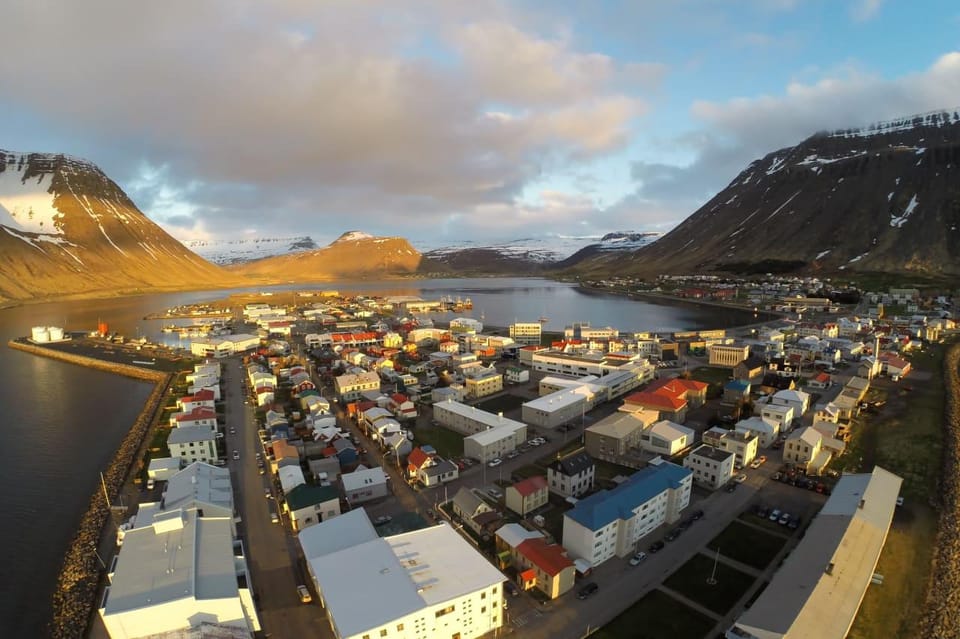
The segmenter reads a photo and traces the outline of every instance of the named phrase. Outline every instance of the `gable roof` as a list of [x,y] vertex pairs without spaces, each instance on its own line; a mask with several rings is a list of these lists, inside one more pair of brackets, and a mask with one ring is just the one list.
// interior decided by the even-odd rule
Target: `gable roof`
[[547,544],[542,537],[538,537],[525,540],[517,546],[517,551],[545,572],[551,576],[555,576],[564,570],[574,566],[573,562],[567,557],[565,549],[558,544]]
[[297,510],[339,498],[339,492],[335,487],[330,486],[301,484],[296,486],[285,495],[286,502],[291,511]]
[[409,454],[407,460],[408,466],[414,468],[418,469],[423,466],[424,463],[432,457],[420,447],[415,447]]
[[582,451],[558,460],[554,460],[548,467],[555,472],[568,476],[575,476],[587,470],[595,465],[594,461],[590,455]]
[[792,432],[788,437],[788,441],[795,440],[801,440],[814,447],[823,440],[823,434],[812,427],[805,427],[797,431]]
[[547,482],[544,476],[536,475],[516,483],[512,486],[521,496],[526,497],[531,495],[541,490],[545,490],[547,487]]
[[650,406],[665,410],[676,411],[686,407],[687,400],[654,392],[642,391],[628,396],[624,401],[628,403]]
[[544,536],[539,531],[531,531],[516,523],[507,523],[500,527],[495,534],[507,545],[514,549],[527,540]]
[[453,498],[454,505],[462,512],[472,517],[482,506],[486,506],[486,503],[474,492],[470,489],[465,487],[461,487]]

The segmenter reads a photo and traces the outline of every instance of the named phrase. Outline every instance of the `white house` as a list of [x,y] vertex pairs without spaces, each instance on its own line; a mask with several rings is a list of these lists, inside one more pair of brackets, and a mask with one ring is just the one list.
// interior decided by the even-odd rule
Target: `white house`
[[754,434],[740,430],[729,430],[719,427],[713,427],[704,432],[702,438],[703,443],[708,445],[734,454],[735,458],[734,468],[739,468],[750,464],[756,457],[759,445],[759,438]]
[[474,434],[464,439],[464,456],[479,460],[484,463],[495,458],[501,458],[523,445],[526,439],[527,429],[526,425],[512,420],[505,420],[505,422],[486,430]]
[[560,459],[555,460],[547,466],[547,479],[549,491],[567,497],[577,497],[593,488],[595,477],[595,462],[586,452],[581,451]]
[[763,403],[757,402],[754,409],[755,412],[759,412],[759,416],[765,420],[776,423],[780,432],[786,432],[790,430],[793,421],[796,416],[792,406],[775,404],[767,402]]
[[697,483],[714,490],[728,483],[733,476],[735,457],[733,453],[704,444],[693,451],[684,459],[684,467],[692,470],[694,479]]
[[664,523],[672,523],[678,520],[681,512],[689,503],[693,474],[690,470],[667,462],[643,468],[612,490],[602,491],[580,500],[575,507],[564,514],[563,527],[563,545],[573,557],[584,560],[595,567],[614,556],[624,557],[634,552],[638,541]]
[[359,399],[365,391],[379,391],[380,387],[380,376],[375,372],[371,371],[368,371],[357,374],[346,374],[338,376],[334,379],[336,392],[341,401],[347,402]]
[[181,458],[184,463],[202,462],[213,463],[219,460],[216,442],[216,432],[209,427],[195,426],[188,426],[171,429],[167,441],[171,456]]
[[810,394],[797,390],[781,390],[774,394],[770,399],[770,403],[774,405],[787,406],[793,408],[793,414],[795,419],[799,419],[809,408]]
[[328,483],[318,485],[301,484],[285,493],[284,509],[289,513],[291,523],[295,531],[299,531],[342,514],[340,508],[339,490]]
[[758,416],[753,416],[738,422],[735,426],[735,430],[742,432],[749,433],[758,437],[760,447],[766,448],[772,445],[776,440],[780,431],[780,425],[777,421]]
[[368,469],[359,470],[341,475],[341,481],[347,501],[353,506],[368,501],[386,496],[388,492],[387,477],[382,468],[376,467]]
[[640,443],[641,448],[655,454],[667,456],[673,456],[694,444],[696,435],[694,430],[667,420],[659,420],[643,430]]

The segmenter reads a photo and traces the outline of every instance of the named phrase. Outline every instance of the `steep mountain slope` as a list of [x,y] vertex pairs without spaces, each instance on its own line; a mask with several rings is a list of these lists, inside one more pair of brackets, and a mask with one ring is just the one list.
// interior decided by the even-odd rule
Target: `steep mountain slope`
[[359,231],[349,231],[324,248],[287,254],[254,261],[229,267],[236,274],[251,278],[297,281],[321,280],[336,277],[359,277],[416,272],[422,261],[421,254],[412,247],[406,239],[397,237],[375,237]]
[[144,215],[117,185],[92,163],[63,155],[35,153],[16,153],[0,150],[0,266],[0,299],[20,300],[94,292],[129,292],[150,288],[172,289],[194,287],[222,281],[223,275],[219,269],[193,254]]
[[960,275],[960,113],[952,110],[909,117],[858,129],[819,133],[793,147],[782,149],[752,163],[727,187],[667,235],[651,245],[616,261],[589,260],[581,265],[581,270],[645,274],[722,271],[745,272],[788,271],[917,273],[944,276]]
[[622,258],[625,253],[631,253],[656,241],[663,235],[658,232],[644,232],[640,233],[628,232],[615,232],[604,235],[598,243],[587,245],[555,265],[557,269],[574,268],[582,262],[593,262],[616,261]]
[[228,240],[224,239],[189,239],[180,241],[190,250],[210,262],[220,265],[236,264],[301,251],[311,250],[319,248],[315,241],[306,235],[301,237],[263,238],[249,238]]

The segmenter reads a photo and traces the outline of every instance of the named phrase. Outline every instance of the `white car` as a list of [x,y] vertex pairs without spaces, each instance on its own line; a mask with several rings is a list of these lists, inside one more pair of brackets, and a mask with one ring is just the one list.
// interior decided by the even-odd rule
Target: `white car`
[[494,458],[488,462],[488,467],[495,467],[499,466],[502,462],[502,459],[498,458]]
[[645,552],[640,552],[631,557],[628,563],[632,566],[636,566],[640,564],[647,556]]
[[742,473],[738,475],[733,479],[738,483],[742,483],[747,480],[747,475],[743,473]]
[[235,460],[239,460],[240,458],[240,454],[238,450],[233,450],[232,457]]

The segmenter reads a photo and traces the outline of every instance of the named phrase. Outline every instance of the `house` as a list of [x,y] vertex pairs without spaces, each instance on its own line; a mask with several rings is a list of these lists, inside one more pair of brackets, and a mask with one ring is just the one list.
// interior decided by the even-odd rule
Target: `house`
[[205,427],[211,430],[216,429],[217,425],[217,418],[215,409],[201,406],[184,412],[174,414],[170,416],[169,423],[171,427]]
[[341,475],[341,482],[346,500],[352,507],[365,502],[387,496],[389,492],[386,475],[382,468],[376,467],[369,469],[360,469]]
[[659,420],[644,429],[641,435],[640,448],[651,453],[669,457],[677,454],[688,448],[694,444],[696,435],[694,430],[667,420]]
[[182,397],[177,400],[177,406],[183,412],[190,412],[198,408],[206,408],[211,410],[215,410],[215,396],[213,391],[209,389],[202,389],[191,395]]
[[459,475],[458,467],[451,461],[436,456],[431,458],[428,462],[421,466],[417,474],[417,479],[423,486],[428,487],[440,485],[457,479]]
[[785,442],[783,456],[784,461],[794,463],[808,475],[818,475],[822,474],[833,455],[842,453],[845,447],[844,442],[824,435],[820,430],[812,427],[806,427],[792,432]]
[[749,399],[751,388],[751,382],[744,380],[735,380],[728,381],[723,387],[722,402],[737,404],[745,402]]
[[758,438],[759,446],[763,448],[769,448],[777,439],[780,432],[780,425],[777,421],[768,419],[761,416],[753,416],[738,422],[735,426],[735,430],[753,435]]
[[396,418],[401,421],[406,420],[415,419],[418,413],[415,405],[404,393],[393,393],[390,398],[387,408],[391,411]]
[[890,352],[883,352],[878,357],[881,368],[881,372],[886,374],[892,378],[898,378],[906,376],[911,371],[911,363],[895,354]]
[[516,384],[525,383],[529,382],[529,370],[516,366],[507,368],[505,375],[507,383]]
[[659,413],[654,410],[643,409],[631,412],[618,411],[585,429],[584,434],[585,449],[595,459],[604,459],[612,461],[620,457],[626,456],[632,449],[640,447],[644,430],[659,419]]
[[765,370],[766,364],[765,360],[760,357],[751,355],[733,367],[733,377],[738,380],[756,382],[762,379]]
[[697,483],[710,489],[715,490],[725,485],[732,479],[734,471],[735,455],[731,452],[703,444],[688,455],[683,462],[684,467],[692,471],[694,479]]
[[407,475],[408,479],[416,479],[419,472],[420,468],[430,461],[436,455],[436,451],[432,447],[426,446],[413,448],[407,458]]
[[810,388],[821,389],[825,389],[831,386],[831,376],[825,372],[819,372],[808,380],[807,384]]
[[574,508],[563,514],[563,545],[575,559],[582,559],[595,568],[614,556],[624,557],[634,552],[640,540],[664,523],[672,523],[678,520],[682,511],[689,503],[693,473],[689,470],[668,462],[662,462],[642,469],[611,490],[600,491],[578,501]]
[[157,481],[165,481],[180,470],[181,466],[181,459],[178,457],[156,457],[150,459],[147,474],[148,478]]
[[749,355],[749,346],[745,344],[712,344],[707,346],[710,366],[727,367],[732,369],[738,364],[746,360]]
[[288,513],[293,529],[298,531],[337,516],[341,514],[339,494],[337,488],[327,482],[326,484],[314,485],[301,484],[285,493],[284,510]]
[[477,534],[481,534],[481,526],[474,518],[484,513],[494,512],[494,508],[489,505],[486,501],[478,496],[473,490],[466,487],[461,487],[455,495],[452,501],[452,509],[454,514],[461,519],[462,523]]
[[764,420],[776,423],[780,432],[787,432],[791,430],[793,421],[795,417],[793,406],[775,404],[768,402],[757,402],[753,410],[758,413]]
[[550,544],[540,536],[522,541],[517,547],[513,556],[518,575],[518,580],[524,590],[534,586],[550,599],[555,599],[573,588],[576,574],[575,564],[568,558],[566,550],[558,544]]
[[371,371],[366,371],[355,374],[346,374],[338,376],[334,379],[336,392],[339,398],[343,402],[347,402],[359,399],[365,391],[379,391],[380,387],[380,379],[378,373]]
[[543,476],[535,475],[507,487],[505,491],[505,504],[507,508],[523,517],[541,507],[547,503],[549,493],[547,479]]
[[682,424],[685,420],[688,408],[696,408],[703,405],[706,400],[706,392],[709,385],[700,381],[677,378],[656,380],[652,382],[642,391],[627,396],[624,400],[624,407],[629,410],[644,409],[659,411],[661,419],[667,419],[676,423]]
[[743,430],[729,430],[714,426],[703,433],[703,443],[722,450],[733,453],[735,457],[734,468],[738,469],[751,463],[757,455],[759,440],[757,436]]
[[183,463],[189,464],[195,462],[215,463],[219,458],[216,442],[216,432],[209,427],[197,426],[187,426],[170,430],[167,442],[171,457],[177,457],[183,460]]
[[793,407],[793,414],[795,419],[799,419],[806,412],[809,407],[810,395],[802,391],[796,390],[782,390],[771,396],[770,403],[774,405]]
[[281,490],[286,493],[298,486],[306,483],[306,481],[301,467],[298,462],[297,464],[289,464],[278,467],[277,472],[277,478],[281,486]]
[[510,420],[507,420],[495,427],[474,434],[463,439],[464,455],[484,463],[496,458],[501,458],[525,443],[527,430],[524,424]]
[[543,533],[525,528],[521,523],[506,523],[496,530],[494,536],[496,557],[498,561],[498,566],[501,570],[513,565],[517,547],[527,539],[543,538]]
[[494,394],[503,390],[503,375],[493,366],[486,368],[481,365],[470,370],[464,370],[466,394],[468,399],[477,399]]
[[595,464],[592,458],[585,451],[580,451],[564,458],[555,460],[547,466],[547,476],[548,490],[566,497],[577,497],[592,489],[595,481]]

